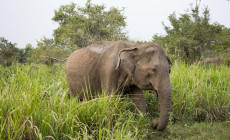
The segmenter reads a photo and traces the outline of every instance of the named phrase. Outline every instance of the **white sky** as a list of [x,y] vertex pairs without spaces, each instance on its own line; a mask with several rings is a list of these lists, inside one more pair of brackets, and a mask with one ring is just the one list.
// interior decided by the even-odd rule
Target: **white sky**
[[[0,37],[4,37],[13,43],[17,43],[17,47],[24,48],[27,43],[31,43],[35,48],[38,41],[44,36],[49,38],[53,35],[53,30],[57,28],[59,25],[51,20],[54,15],[54,10],[59,8],[62,4],[70,4],[71,1],[83,7],[87,0],[0,0]],[[126,7],[125,11],[125,15],[127,18],[127,27],[126,29],[130,38],[136,40],[144,40],[148,41],[151,40],[153,35],[157,33],[160,34],[165,34],[162,24],[164,22],[169,24],[168,17],[171,13],[176,12],[177,15],[181,13],[185,13],[186,10],[190,8],[192,1],[195,6],[195,0],[92,0],[92,3],[97,4],[105,4],[107,8],[112,6],[117,7]],[[211,15],[212,22],[217,22],[230,28],[230,1],[224,0],[202,0],[201,5],[203,9],[205,5],[209,7]]]

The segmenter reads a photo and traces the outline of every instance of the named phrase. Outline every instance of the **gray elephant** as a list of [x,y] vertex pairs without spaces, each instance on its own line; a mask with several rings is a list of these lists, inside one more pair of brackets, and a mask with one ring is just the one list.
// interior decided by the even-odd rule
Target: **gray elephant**
[[218,66],[222,64],[223,63],[219,58],[213,57],[208,57],[210,58],[205,58],[202,62],[203,66],[205,64],[214,64],[214,66]]
[[70,92],[73,96],[78,96],[83,100],[86,96],[84,90],[90,88],[92,96],[103,90],[105,93],[110,94],[121,91],[126,92],[123,94],[128,94],[135,105],[141,112],[146,113],[146,102],[143,90],[153,90],[157,95],[160,105],[160,116],[158,120],[153,121],[154,125],[157,130],[164,130],[167,125],[169,118],[169,114],[171,107],[170,103],[171,101],[171,90],[169,74],[172,64],[170,60],[166,55],[162,47],[158,44],[154,43],[136,44],[125,41],[119,41],[115,42],[109,41],[104,42],[98,42],[84,48],[74,51],[69,57],[66,64],[66,71],[67,81]]

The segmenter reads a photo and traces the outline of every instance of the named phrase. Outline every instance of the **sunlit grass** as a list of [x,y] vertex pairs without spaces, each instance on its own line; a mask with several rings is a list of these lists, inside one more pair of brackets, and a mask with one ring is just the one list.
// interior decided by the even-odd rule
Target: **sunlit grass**
[[207,120],[211,121],[216,120],[229,120],[230,118],[230,69],[229,67],[223,65],[219,67],[207,66],[201,66],[198,64],[194,64],[190,66],[182,63],[176,62],[174,65],[171,76],[172,92],[173,103],[172,112],[174,117],[190,118],[200,121]]
[[30,66],[25,65],[25,66],[16,65],[9,68],[5,68],[1,67],[1,82],[0,107],[1,105],[0,114],[0,122],[1,126],[0,135],[0,139],[30,139],[34,138],[45,139],[106,139],[126,139],[141,138],[146,135],[139,130],[148,129],[149,121],[141,114],[136,114],[130,111],[131,105],[128,100],[120,98],[119,96],[115,97],[106,96],[105,94],[100,95],[97,99],[83,102],[76,98],[69,98],[68,93],[63,66],[56,66],[49,68],[43,65],[35,65],[40,69],[36,70],[30,70]]
[[[148,114],[146,115],[133,111],[132,104],[128,98],[106,96],[103,92],[97,99],[85,101],[81,101],[77,98],[69,97],[66,81],[64,67],[63,65],[55,65],[51,67],[36,64],[37,70],[32,70],[30,65],[20,65],[16,64],[8,68],[0,67],[0,139],[31,139],[35,138],[40,139],[141,139],[147,136],[150,132],[157,133],[151,129],[150,125],[152,116],[155,117],[159,115],[159,109],[158,100],[152,93],[146,92],[148,109],[147,107]],[[189,66],[179,62],[175,62],[172,69],[171,77],[172,95],[172,108],[169,129],[173,123],[181,120],[206,121],[230,121],[230,69],[226,66],[216,67],[203,67],[198,64]]]

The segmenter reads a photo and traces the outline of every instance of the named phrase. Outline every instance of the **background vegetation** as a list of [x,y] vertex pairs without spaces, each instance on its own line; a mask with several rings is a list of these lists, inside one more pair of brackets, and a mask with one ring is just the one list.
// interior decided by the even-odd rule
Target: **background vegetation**
[[[161,44],[173,61],[172,73],[170,74],[172,89],[172,108],[169,125],[164,132],[157,132],[151,128],[151,119],[159,116],[159,110],[158,99],[153,94],[146,90],[147,104],[147,113],[146,115],[133,111],[132,104],[128,97],[108,97],[103,93],[93,100],[81,102],[76,98],[70,98],[68,92],[65,76],[64,63],[68,55],[75,50],[86,46],[96,41],[117,40],[127,40],[137,42],[129,39],[125,30],[126,25],[124,13],[124,9],[120,9],[113,7],[108,9],[103,5],[92,4],[90,0],[88,0],[84,7],[80,7],[73,3],[61,6],[54,14],[52,20],[58,23],[59,27],[54,30],[52,38],[42,38],[37,44],[36,49],[29,43],[22,49],[17,48],[17,44],[9,41],[3,37],[0,38],[0,139],[104,139],[221,139],[229,139],[230,123],[230,70],[229,66],[230,48],[230,29],[216,22],[212,24],[208,8],[201,9],[199,4],[197,4],[186,12],[177,16],[173,12],[169,17],[170,25],[163,24],[166,34],[164,35],[155,34],[150,42],[157,42]],[[201,66],[200,61],[207,57],[219,57],[226,63],[218,67],[212,66]],[[143,43],[141,40],[137,43]]]
[[166,50],[173,58],[180,59],[186,62],[190,62],[199,61],[203,58],[208,57],[219,57],[223,59],[228,59],[230,54],[229,55],[230,47],[229,41],[230,35],[230,29],[223,26],[216,22],[211,24],[210,20],[211,20],[208,7],[206,7],[201,13],[201,9],[199,5],[195,5],[197,6],[191,8],[187,13],[182,14],[177,18],[175,13],[171,14],[168,18],[170,22],[171,26],[168,26],[163,23],[164,28],[166,32],[166,35],[157,35],[157,34],[153,36],[153,41],[159,43],[163,46],[165,46]]

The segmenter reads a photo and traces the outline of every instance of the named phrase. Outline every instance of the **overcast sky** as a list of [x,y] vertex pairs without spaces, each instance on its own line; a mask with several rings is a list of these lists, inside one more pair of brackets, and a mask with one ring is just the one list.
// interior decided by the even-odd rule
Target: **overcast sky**
[[[17,47],[24,48],[27,43],[31,43],[35,48],[38,41],[44,36],[49,38],[53,35],[53,30],[57,28],[59,25],[51,20],[54,15],[54,10],[65,4],[70,4],[71,1],[83,7],[87,0],[0,0],[0,37],[4,37],[13,43],[17,43]],[[127,18],[127,27],[126,29],[130,38],[134,40],[144,40],[149,41],[155,33],[161,34],[165,33],[162,25],[162,21],[169,25],[168,16],[175,11],[177,15],[181,13],[185,13],[186,10],[190,8],[191,3],[195,4],[196,0],[92,0],[92,3],[101,4],[105,4],[107,8],[112,6],[117,7],[125,7],[125,15]],[[212,22],[217,22],[230,28],[230,2],[226,0],[202,0],[201,7],[208,6],[210,10]]]

